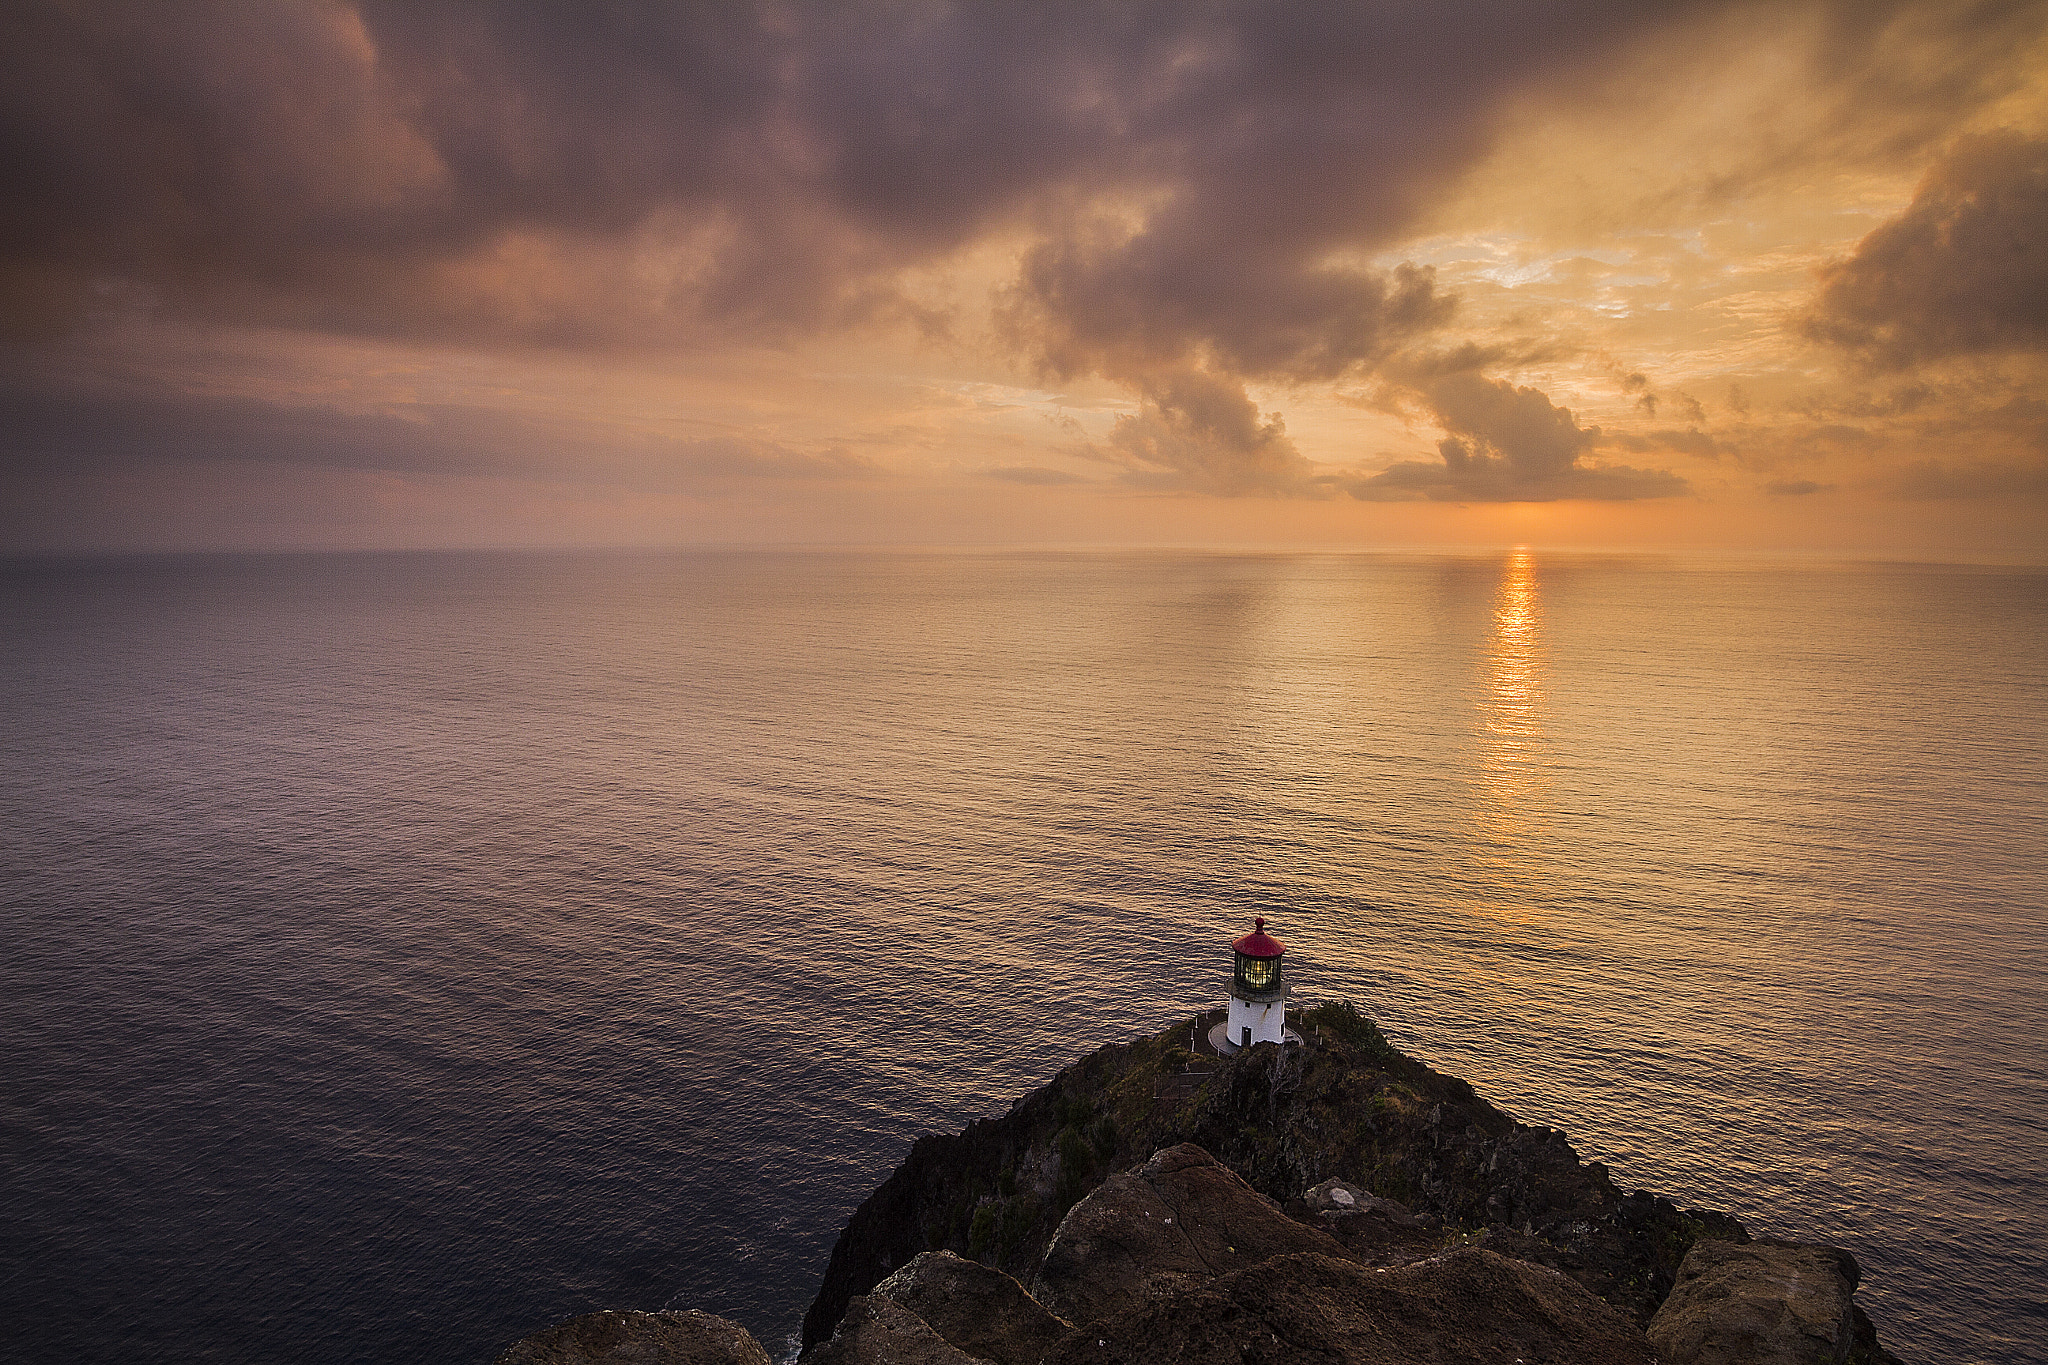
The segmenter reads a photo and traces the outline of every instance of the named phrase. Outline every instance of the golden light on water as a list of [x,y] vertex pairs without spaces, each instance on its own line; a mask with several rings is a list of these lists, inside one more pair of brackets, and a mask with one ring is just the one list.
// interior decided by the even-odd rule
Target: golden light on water
[[1517,547],[1507,558],[1493,603],[1493,625],[1478,702],[1478,777],[1482,826],[1502,844],[1516,850],[1527,843],[1535,802],[1545,782],[1548,743],[1543,724],[1545,671],[1539,579],[1534,555],[1527,547]]

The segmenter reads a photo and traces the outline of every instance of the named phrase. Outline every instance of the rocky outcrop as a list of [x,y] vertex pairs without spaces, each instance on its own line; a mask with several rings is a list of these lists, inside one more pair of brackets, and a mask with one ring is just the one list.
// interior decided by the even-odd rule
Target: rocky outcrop
[[987,1365],[945,1340],[912,1309],[881,1295],[856,1297],[831,1340],[804,1357],[805,1365]]
[[[1034,1283],[1038,1302],[1009,1277],[942,1252],[922,1254],[867,1295],[856,1296],[832,1337],[806,1354],[801,1365],[963,1365],[975,1359],[1009,1365],[1413,1365],[1510,1360],[1598,1365],[1652,1365],[1651,1345],[1638,1325],[1561,1273],[1472,1247],[1392,1268],[1362,1265],[1329,1233],[1290,1218],[1202,1150],[1183,1143],[1105,1181],[1062,1220]],[[1420,1225],[1405,1209],[1357,1208],[1375,1197],[1328,1185],[1296,1202]]]
[[1372,1195],[1353,1183],[1334,1177],[1315,1186],[1284,1206],[1288,1216],[1322,1229],[1335,1237],[1353,1259],[1372,1266],[1409,1263],[1432,1255],[1443,1244],[1442,1222],[1432,1216],[1414,1214],[1404,1204]]
[[1460,1249],[1433,1260],[1397,1268],[1370,1268],[1321,1254],[1292,1254],[1259,1263],[1077,1334],[1044,1365],[1453,1365],[1519,1361],[1579,1365],[1655,1365],[1650,1346],[1636,1325],[1563,1275],[1475,1249]]
[[1746,1239],[1740,1224],[1725,1215],[1684,1211],[1653,1195],[1623,1195],[1603,1165],[1581,1162],[1562,1132],[1519,1124],[1458,1081],[1392,1050],[1366,1017],[1346,1006],[1326,1006],[1297,1018],[1307,1046],[1260,1045],[1228,1059],[1202,1054],[1200,1041],[1215,1015],[1199,1016],[1149,1038],[1102,1048],[1019,1101],[1001,1118],[976,1121],[958,1135],[921,1137],[899,1168],[857,1209],[842,1232],[802,1331],[806,1348],[826,1340],[848,1302],[927,1249],[943,1248],[1030,1282],[1067,1210],[1111,1175],[1181,1142],[1197,1144],[1265,1197],[1284,1202],[1332,1179],[1438,1225],[1424,1232],[1386,1217],[1321,1223],[1356,1257],[1391,1263],[1429,1253],[1447,1236],[1486,1237],[1493,1250],[1522,1255],[1566,1274],[1643,1325],[1663,1301],[1688,1250],[1701,1238]]
[[732,1321],[693,1310],[684,1312],[603,1311],[583,1315],[520,1340],[498,1356],[494,1365],[771,1365],[767,1353],[747,1330]]
[[1841,1249],[1771,1240],[1740,1245],[1704,1241],[1694,1246],[1681,1267],[1675,1288],[1649,1324],[1648,1337],[1666,1365],[1840,1365],[1853,1361],[1884,1365],[1894,1359],[1878,1346],[1872,1327],[1852,1298],[1861,1273],[1853,1257]]
[[1032,1283],[1033,1295],[1079,1326],[1129,1312],[1170,1295],[1277,1256],[1300,1252],[1345,1256],[1341,1245],[1332,1236],[1291,1219],[1198,1146],[1183,1144],[1158,1152],[1142,1166],[1111,1176],[1070,1211],[1059,1228]]
[[943,1251],[923,1253],[877,1286],[871,1297],[889,1299],[911,1310],[950,1344],[993,1365],[1035,1365],[1072,1331],[1070,1324],[1054,1314],[1011,1276]]
[[[1852,1257],[1830,1248],[1753,1241],[1735,1218],[1617,1189],[1603,1165],[1582,1162],[1561,1132],[1518,1124],[1459,1082],[1399,1055],[1355,1009],[1328,1005],[1299,1019],[1307,1045],[1260,1045],[1226,1059],[1201,1052],[1207,1017],[1089,1056],[996,1118],[953,1136],[925,1137],[845,1225],[804,1326],[802,1365],[1357,1365],[1496,1361],[1687,1365],[1820,1361],[1894,1365],[1852,1299],[1858,1273]],[[526,1339],[500,1365],[685,1360],[710,1365],[767,1365],[765,1352],[734,1325],[700,1314],[595,1314]]]

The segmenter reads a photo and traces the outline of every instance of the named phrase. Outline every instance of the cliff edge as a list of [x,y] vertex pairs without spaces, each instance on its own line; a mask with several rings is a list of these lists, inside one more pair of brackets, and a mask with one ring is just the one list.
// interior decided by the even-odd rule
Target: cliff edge
[[[1090,1054],[995,1118],[925,1139],[847,1220],[803,1327],[803,1364],[1149,1365],[1152,1361],[1601,1361],[1704,1365],[1753,1361],[1895,1363],[1852,1298],[1860,1271],[1842,1250],[1754,1239],[1736,1218],[1618,1189],[1604,1166],[1581,1161],[1562,1132],[1519,1124],[1465,1084],[1398,1053],[1353,1006],[1329,1003],[1298,1017],[1303,1044],[1265,1044],[1222,1058],[1204,1042],[1214,1013]],[[653,1339],[589,1360],[668,1360]]]

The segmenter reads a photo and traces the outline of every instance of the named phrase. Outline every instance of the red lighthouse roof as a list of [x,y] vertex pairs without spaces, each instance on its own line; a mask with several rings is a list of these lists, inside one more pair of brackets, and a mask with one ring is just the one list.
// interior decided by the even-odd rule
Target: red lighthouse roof
[[1253,932],[1236,940],[1232,946],[1237,953],[1254,958],[1278,958],[1284,954],[1284,944],[1264,932],[1265,919],[1257,918]]

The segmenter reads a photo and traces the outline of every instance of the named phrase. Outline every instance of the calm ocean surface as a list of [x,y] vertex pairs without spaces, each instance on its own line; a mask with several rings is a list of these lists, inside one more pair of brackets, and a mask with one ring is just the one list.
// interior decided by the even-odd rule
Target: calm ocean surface
[[1398,1042],[1527,1121],[1558,1124],[1623,1183],[1738,1213],[1754,1230],[1840,1242],[1867,1267],[1862,1298],[1894,1352],[1918,1362],[2041,1360],[2048,1290],[2048,571],[1691,561],[1517,553],[1483,558],[1169,553],[235,556],[0,564],[0,994],[6,1014],[0,1111],[0,1358],[139,1361],[485,1361],[516,1336],[592,1307],[702,1307],[786,1350],[844,1217],[921,1134],[994,1112],[1083,1052],[1221,1000],[1229,940],[1258,912],[1289,942],[1298,993],[1362,1001]]

